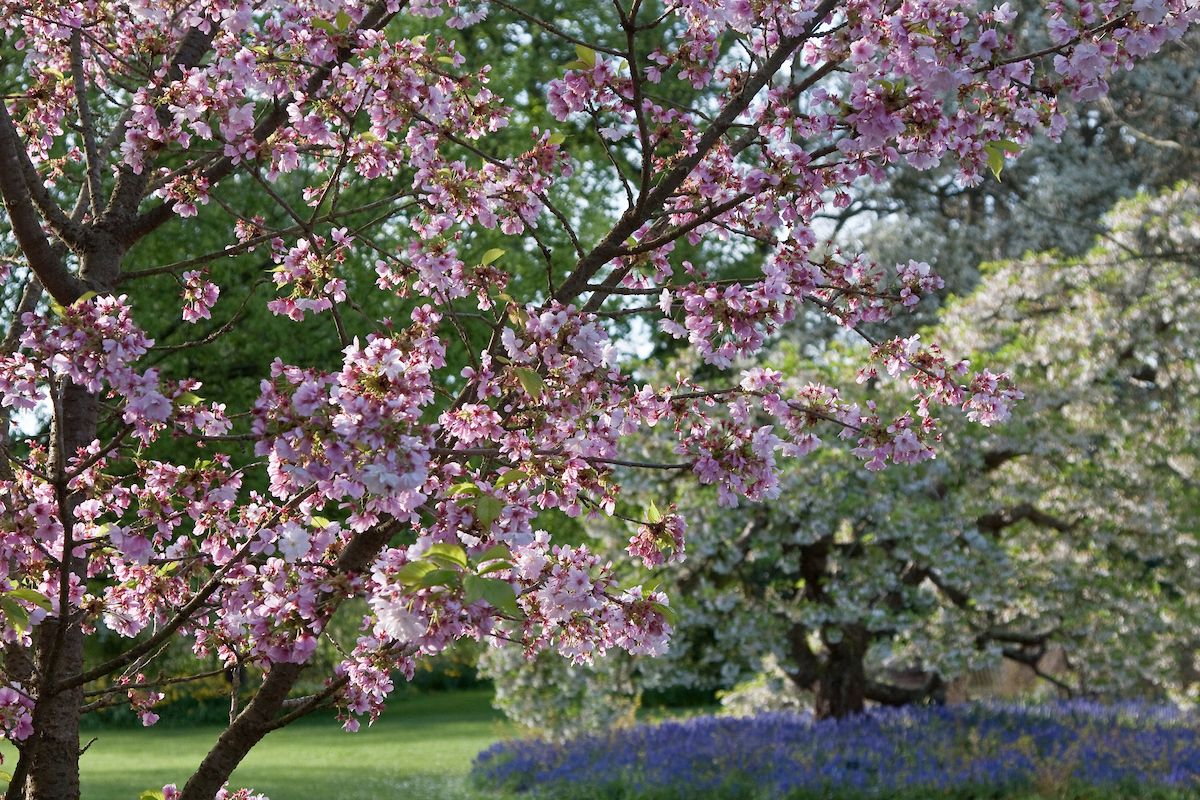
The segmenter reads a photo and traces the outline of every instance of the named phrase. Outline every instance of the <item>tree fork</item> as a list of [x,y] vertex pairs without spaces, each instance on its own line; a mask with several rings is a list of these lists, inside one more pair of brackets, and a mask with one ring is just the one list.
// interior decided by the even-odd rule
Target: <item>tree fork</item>
[[[277,727],[273,724],[278,714],[284,709],[288,695],[308,664],[276,664],[267,675],[252,700],[222,734],[183,788],[180,800],[210,800],[229,778],[233,771],[254,746],[268,733]],[[387,543],[397,528],[394,523],[380,525],[353,538],[338,558],[337,571],[341,573],[356,572],[365,568]],[[334,598],[335,608],[340,603]]]

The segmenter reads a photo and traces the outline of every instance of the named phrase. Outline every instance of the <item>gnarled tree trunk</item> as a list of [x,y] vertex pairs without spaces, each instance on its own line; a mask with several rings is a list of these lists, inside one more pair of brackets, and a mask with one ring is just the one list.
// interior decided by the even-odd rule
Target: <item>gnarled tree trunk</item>
[[859,626],[852,626],[847,630],[842,631],[840,639],[835,643],[827,643],[829,653],[812,688],[814,695],[814,713],[818,719],[841,718],[862,712],[865,706],[868,685],[865,663],[866,654],[869,642],[867,632]]

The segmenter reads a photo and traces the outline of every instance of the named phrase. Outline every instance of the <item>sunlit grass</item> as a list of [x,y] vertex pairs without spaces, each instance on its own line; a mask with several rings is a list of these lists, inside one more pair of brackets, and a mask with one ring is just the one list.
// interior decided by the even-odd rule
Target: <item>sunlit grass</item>
[[[230,786],[250,786],[276,800],[451,800],[497,796],[493,791],[481,795],[470,791],[465,779],[475,754],[512,731],[490,705],[490,690],[438,693],[395,700],[377,724],[356,734],[344,734],[336,722],[328,718],[305,720],[271,734],[255,748],[234,774]],[[81,760],[83,800],[136,800],[141,790],[176,782],[181,786],[217,737],[221,727],[206,725],[189,728],[114,729],[85,732],[85,739],[97,737]],[[6,743],[3,747],[6,768],[12,764],[16,754]]]

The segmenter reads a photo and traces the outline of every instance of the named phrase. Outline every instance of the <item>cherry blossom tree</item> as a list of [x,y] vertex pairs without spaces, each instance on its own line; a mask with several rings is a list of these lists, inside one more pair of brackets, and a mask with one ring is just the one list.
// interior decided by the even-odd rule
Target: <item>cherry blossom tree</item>
[[[612,514],[619,491],[615,467],[690,472],[726,505],[778,493],[777,458],[805,456],[827,429],[873,469],[931,458],[939,433],[934,408],[953,405],[984,426],[1005,419],[1019,393],[1005,377],[899,341],[879,343],[872,359],[916,393],[910,410],[888,418],[822,384],[791,390],[767,371],[728,376],[734,358],[751,357],[807,303],[852,328],[909,307],[940,282],[921,262],[886,271],[859,255],[822,247],[812,223],[819,210],[848,203],[853,186],[902,159],[922,169],[953,161],[963,183],[981,181],[1037,134],[1061,131],[1057,95],[1101,95],[1106,75],[1180,37],[1200,12],[1187,0],[1049,3],[1046,46],[1026,51],[1010,32],[1014,11],[946,0],[612,3],[596,33],[505,0],[203,2],[2,2],[0,23],[8,53],[0,118],[0,190],[6,211],[5,278],[18,287],[0,363],[0,401],[9,421],[3,479],[3,729],[19,750],[7,797],[78,798],[79,715],[123,697],[153,723],[156,654],[179,638],[228,669],[252,664],[265,675],[183,787],[163,787],[168,798],[235,797],[222,787],[245,754],[269,732],[332,702],[350,730],[379,714],[397,675],[461,637],[509,641],[583,662],[611,648],[660,654],[671,632],[664,594],[615,582],[614,566],[585,548],[557,545],[535,524],[539,513]],[[250,407],[235,408],[189,372],[187,354],[236,329],[246,286],[222,268],[249,252],[267,260],[278,324],[337,342],[339,363],[262,363],[260,392]],[[491,66],[441,29],[491,28],[513,45],[550,35],[575,51],[569,64],[543,66],[550,126],[536,126],[489,86]],[[610,332],[637,316],[692,344],[708,373],[650,386],[627,373]],[[558,201],[573,170],[572,136],[610,153],[612,226],[591,237]],[[181,346],[156,344],[128,293],[139,281],[166,274],[179,281],[181,324],[223,323]],[[319,692],[292,695],[335,613],[364,608],[356,641],[337,642],[343,657]],[[706,239],[763,253],[757,277],[724,282],[678,252]],[[671,510],[646,515],[632,552],[648,563],[678,559],[684,547],[685,521]],[[624,439],[657,423],[675,433],[672,461],[636,463],[622,449]],[[128,648],[99,662],[85,659],[84,641],[101,627],[129,639]],[[187,230],[201,218],[225,223],[229,240],[216,250],[189,248]],[[539,286],[511,282],[514,261],[545,263]],[[382,292],[395,312],[374,321],[358,298]],[[167,441],[193,443],[194,459],[162,458]],[[269,198],[269,213],[242,214],[239,197]],[[484,231],[499,231],[509,246],[480,248]],[[467,356],[466,367],[446,360],[451,343]],[[170,261],[142,263],[149,251],[177,253]],[[524,127],[524,145],[498,132]],[[256,459],[233,460],[247,443]]]

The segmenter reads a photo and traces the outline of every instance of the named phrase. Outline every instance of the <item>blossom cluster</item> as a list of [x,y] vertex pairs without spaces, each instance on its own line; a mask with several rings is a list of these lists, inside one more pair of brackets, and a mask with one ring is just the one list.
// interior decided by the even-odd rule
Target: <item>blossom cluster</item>
[[583,547],[571,548],[552,544],[546,532],[514,529],[510,518],[498,541],[482,541],[468,550],[448,541],[422,543],[406,548],[389,548],[374,562],[368,585],[370,601],[369,631],[359,638],[354,652],[337,667],[346,684],[337,696],[345,728],[355,730],[362,715],[375,719],[393,687],[390,674],[397,666],[411,677],[415,655],[437,653],[449,643],[462,637],[523,642],[527,658],[549,649],[578,663],[586,663],[615,646],[634,654],[661,653],[671,632],[664,594],[617,587],[610,566]]
[[[227,785],[219,789],[213,800],[269,800],[267,796],[247,788],[230,791]],[[182,794],[175,784],[166,784],[162,790],[163,800],[180,800]]]
[[28,738],[33,732],[32,717],[33,703],[32,699],[21,684],[15,682],[7,686],[0,687],[0,727],[3,731],[5,738],[11,741],[22,741]]
[[[149,352],[154,343],[136,323],[126,295],[87,296],[49,317],[27,312],[23,317],[19,349],[0,358],[0,406],[31,412],[52,399],[47,389],[56,380],[63,378],[91,393],[108,392],[124,400],[121,418],[144,444],[153,440],[167,427],[180,401],[191,408],[180,423],[186,429],[198,428],[211,436],[223,434],[230,428],[223,403],[205,404],[194,393],[202,384],[189,378],[175,383],[161,379],[157,367],[139,371],[135,363]],[[197,296],[189,313],[202,316],[215,297],[215,286],[196,283]]]
[[632,556],[641,560],[644,566],[651,568],[667,563],[675,563],[683,561],[685,557],[685,540],[687,528],[686,518],[678,514],[670,513],[668,515],[638,526],[636,533],[629,541],[627,552]]

